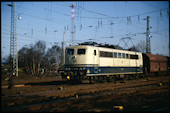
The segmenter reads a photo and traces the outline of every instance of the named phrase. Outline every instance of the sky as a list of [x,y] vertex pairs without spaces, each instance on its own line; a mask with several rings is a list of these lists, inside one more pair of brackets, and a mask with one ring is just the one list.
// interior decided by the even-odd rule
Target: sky
[[[74,12],[75,20],[74,18],[75,28],[75,42],[76,44],[89,41],[93,41],[98,43],[119,45],[124,48],[126,48],[125,44],[121,38],[125,38],[125,43],[128,41],[128,47],[131,47],[143,41],[147,42],[146,41],[146,34],[143,34],[146,32],[147,22],[146,17],[150,15],[149,22],[150,26],[151,44],[151,54],[161,54],[169,57],[169,1],[104,1],[80,1],[72,2],[65,1],[37,2],[29,2],[21,1],[16,3],[16,11],[17,21],[16,25],[17,31],[17,48],[18,52],[24,46],[28,47],[32,44],[34,44],[38,41],[41,40],[46,42],[46,50],[56,44],[60,46],[63,40],[63,35],[65,31],[65,38],[66,46],[70,46],[72,37],[71,33],[73,21],[71,17],[71,5],[74,4]],[[1,2],[1,58],[7,58],[10,53],[10,41],[11,19],[11,7],[7,6],[12,2]],[[130,37],[131,40],[126,39],[126,37]],[[19,21],[18,17],[22,17]]]

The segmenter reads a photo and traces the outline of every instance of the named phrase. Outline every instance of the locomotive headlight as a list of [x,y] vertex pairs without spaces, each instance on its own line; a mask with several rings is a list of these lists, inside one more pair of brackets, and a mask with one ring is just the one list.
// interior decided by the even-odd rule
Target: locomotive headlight
[[67,79],[70,80],[70,76],[67,76]]

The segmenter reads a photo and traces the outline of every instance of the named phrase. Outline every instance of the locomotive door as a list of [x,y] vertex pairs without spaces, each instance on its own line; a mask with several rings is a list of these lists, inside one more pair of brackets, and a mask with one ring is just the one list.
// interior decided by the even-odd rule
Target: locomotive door
[[137,75],[138,69],[139,62],[138,58],[139,60],[139,55],[138,55],[135,53],[136,56],[135,61],[136,73]]
[[95,48],[94,50],[93,56],[94,66],[94,73],[98,73],[98,63],[99,65],[98,58],[98,52]]

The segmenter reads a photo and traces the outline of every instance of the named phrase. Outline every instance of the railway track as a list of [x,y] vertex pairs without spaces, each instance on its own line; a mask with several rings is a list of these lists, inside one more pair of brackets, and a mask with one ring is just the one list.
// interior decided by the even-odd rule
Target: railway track
[[[63,90],[51,90],[38,93],[33,93],[28,95],[27,93],[18,95],[8,96],[9,97],[5,96],[2,99],[2,111],[89,111],[93,111],[97,110],[101,111],[114,110],[113,107],[114,103],[113,102],[117,103],[119,101],[115,101],[117,100],[126,102],[128,98],[133,98],[131,97],[139,98],[143,98],[147,95],[156,95],[156,94],[160,95],[164,97],[168,97],[169,91],[169,77],[165,77],[164,79],[153,78],[153,79],[148,81],[144,79],[134,80],[126,82],[114,84],[112,83],[104,83],[90,84],[68,85],[63,85]],[[106,103],[110,103],[109,108],[106,106],[104,108],[99,104],[103,103],[102,102],[106,104]],[[96,106],[100,106],[104,109],[100,109],[100,107],[95,107]],[[93,107],[89,106],[93,103]],[[49,94],[49,93],[54,91],[54,93]]]

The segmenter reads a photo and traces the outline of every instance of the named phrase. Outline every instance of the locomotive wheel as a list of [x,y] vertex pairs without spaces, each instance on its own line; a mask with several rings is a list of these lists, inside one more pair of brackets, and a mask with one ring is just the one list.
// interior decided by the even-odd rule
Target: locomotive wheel
[[145,78],[145,75],[143,74],[138,75],[141,77],[139,78]]
[[104,76],[98,76],[99,82],[102,83],[104,82]]
[[131,80],[135,79],[135,75],[129,75],[129,80]]
[[82,77],[78,75],[76,76],[75,76],[73,81],[75,82],[73,83],[82,83]]
[[116,83],[116,76],[110,75],[111,76],[106,76],[106,80],[107,82],[111,82]]
[[97,83],[99,82],[98,76],[95,76],[94,78],[94,82]]
[[77,81],[78,83],[82,83],[82,78],[83,80],[82,76],[77,76]]
[[112,82],[116,83],[116,76],[111,75],[111,76],[108,77],[108,82]]
[[94,75],[93,77],[89,77],[88,80],[89,78],[89,83],[92,84],[94,83],[95,79]]
[[127,81],[129,80],[129,75],[125,75],[124,80]]
[[107,82],[107,76],[103,76],[104,82]]
[[106,75],[106,81],[109,82],[110,82],[110,75],[108,78]]
[[113,76],[113,83],[116,83],[116,76]]
[[135,79],[139,79],[139,74],[136,74]]
[[111,80],[110,78],[111,82],[116,83],[116,76],[111,76],[111,78],[110,76]]
[[93,84],[92,77],[88,77],[89,83],[92,84]]

